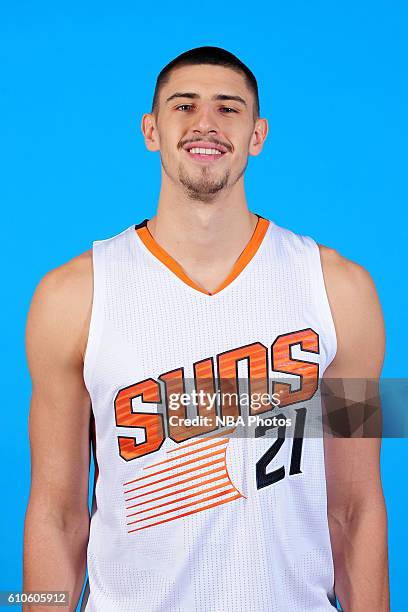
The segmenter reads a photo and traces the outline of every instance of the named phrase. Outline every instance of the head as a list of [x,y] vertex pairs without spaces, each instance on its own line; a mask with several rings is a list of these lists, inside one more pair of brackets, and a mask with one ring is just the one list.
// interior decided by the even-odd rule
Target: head
[[147,149],[160,152],[163,171],[168,179],[182,187],[191,198],[203,201],[212,201],[221,191],[229,189],[242,179],[248,162],[248,156],[260,154],[267,132],[267,121],[261,118],[257,83],[253,73],[237,57],[225,50],[217,47],[200,47],[183,53],[163,68],[157,79],[151,112],[143,115],[142,127]]

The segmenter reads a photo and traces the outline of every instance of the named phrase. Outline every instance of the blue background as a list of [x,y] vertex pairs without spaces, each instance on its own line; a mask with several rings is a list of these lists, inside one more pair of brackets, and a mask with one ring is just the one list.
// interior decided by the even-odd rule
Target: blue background
[[[237,54],[254,71],[259,83],[262,115],[270,120],[270,133],[262,156],[250,160],[246,180],[249,208],[297,232],[310,235],[368,269],[376,282],[386,321],[387,353],[382,376],[407,376],[406,357],[407,336],[405,318],[408,304],[406,283],[407,127],[407,4],[403,2],[344,2],[168,3],[152,2],[142,7],[130,2],[71,2],[4,3],[0,17],[1,131],[2,272],[3,395],[1,461],[1,513],[0,590],[21,589],[22,533],[30,480],[27,429],[30,387],[24,349],[25,320],[35,286],[46,272],[89,248],[93,239],[106,238],[154,214],[159,190],[159,156],[146,152],[140,131],[141,113],[149,111],[157,72],[171,59],[186,49],[206,44],[221,46]],[[407,440],[384,440],[382,450],[382,475],[388,510],[392,611],[405,610],[404,600],[407,540]]]

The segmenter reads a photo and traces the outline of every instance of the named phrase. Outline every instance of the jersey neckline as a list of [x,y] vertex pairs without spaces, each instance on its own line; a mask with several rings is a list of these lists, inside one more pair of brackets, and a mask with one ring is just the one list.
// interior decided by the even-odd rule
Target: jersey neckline
[[260,247],[264,242],[267,231],[271,224],[269,220],[257,214],[258,220],[252,235],[250,239],[235,262],[232,269],[216,290],[212,292],[208,292],[187,275],[180,264],[162,247],[157,242],[149,230],[147,226],[149,219],[145,219],[139,224],[132,226],[132,230],[136,233],[136,237],[146,248],[154,258],[162,264],[174,275],[186,285],[198,293],[210,299],[220,294],[236,280],[239,278],[248,265],[253,259]]

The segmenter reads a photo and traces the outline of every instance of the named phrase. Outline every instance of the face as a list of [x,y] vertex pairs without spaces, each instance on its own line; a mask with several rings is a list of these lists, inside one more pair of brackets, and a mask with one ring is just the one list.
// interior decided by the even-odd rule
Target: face
[[248,155],[258,155],[268,132],[266,119],[254,119],[254,97],[241,73],[228,68],[210,65],[183,66],[174,70],[160,92],[157,114],[143,115],[142,128],[148,150],[160,150],[163,172],[172,182],[182,186],[190,198],[209,202],[220,193],[233,187],[242,177],[248,162]]

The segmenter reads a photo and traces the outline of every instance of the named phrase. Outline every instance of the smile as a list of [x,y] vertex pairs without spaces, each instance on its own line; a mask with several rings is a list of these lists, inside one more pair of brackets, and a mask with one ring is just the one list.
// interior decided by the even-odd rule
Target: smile
[[190,143],[185,146],[184,149],[190,158],[199,161],[205,161],[205,162],[218,160],[228,151],[224,146],[216,144],[209,142],[196,142],[194,143]]
[[206,161],[204,162],[214,161],[220,159],[224,154],[219,151],[214,149],[192,148],[187,153],[189,157],[194,159],[198,161]]
[[192,148],[188,151],[192,154],[209,155],[220,155],[222,154],[219,150],[215,149],[194,148],[193,148]]

